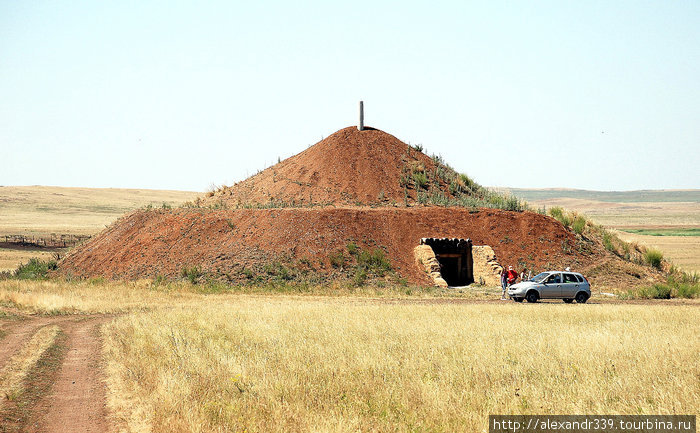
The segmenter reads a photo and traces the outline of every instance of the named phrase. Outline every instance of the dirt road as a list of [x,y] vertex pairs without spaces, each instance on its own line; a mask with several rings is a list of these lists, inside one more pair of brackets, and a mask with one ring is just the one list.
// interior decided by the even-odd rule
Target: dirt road
[[101,365],[101,350],[99,327],[111,318],[104,316],[81,316],[47,317],[17,316],[10,320],[0,318],[0,328],[4,336],[0,340],[0,372],[8,362],[38,330],[46,326],[57,325],[60,329],[59,337],[54,344],[29,371],[24,382],[22,391],[18,397],[10,399],[6,396],[0,396],[3,400],[0,409],[0,432],[108,432],[108,427],[105,399],[106,390]]

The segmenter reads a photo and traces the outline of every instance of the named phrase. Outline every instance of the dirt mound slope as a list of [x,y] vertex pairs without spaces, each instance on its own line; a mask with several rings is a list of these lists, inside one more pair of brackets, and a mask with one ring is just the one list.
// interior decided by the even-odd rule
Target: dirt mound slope
[[360,131],[355,127],[348,127],[338,131],[302,152],[230,187],[222,187],[204,200],[206,204],[220,203],[230,208],[269,206],[273,207],[304,206],[312,204],[362,205],[367,204],[403,205],[416,203],[419,190],[439,191],[447,197],[454,197],[456,191],[467,187],[454,172],[447,174],[443,165],[388,133],[371,128]]
[[[412,283],[431,285],[429,278],[414,262],[413,249],[425,237],[471,238],[475,245],[491,245],[502,264],[527,267],[538,271],[569,266],[574,270],[585,270],[606,261],[608,270],[612,270],[620,261],[593,242],[582,241],[552,218],[534,213],[484,209],[477,211],[461,208],[416,207],[410,208],[370,207],[346,207],[342,208],[301,208],[224,210],[192,209],[138,211],[126,216],[70,254],[60,264],[60,271],[65,275],[122,279],[153,278],[157,276],[179,278],[183,269],[195,266],[212,278],[241,282],[258,275],[274,274],[276,265],[330,279],[338,278],[345,264],[338,265],[337,256],[344,255],[350,267],[352,259],[346,246],[353,244],[364,250],[382,249],[396,274]],[[636,271],[638,276],[623,275],[633,283],[646,276]],[[604,281],[608,272],[599,272],[600,282]]]

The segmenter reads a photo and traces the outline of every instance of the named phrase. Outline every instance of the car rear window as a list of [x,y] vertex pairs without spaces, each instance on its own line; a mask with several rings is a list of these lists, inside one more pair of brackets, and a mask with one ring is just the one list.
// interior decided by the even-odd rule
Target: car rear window
[[582,276],[576,275],[575,276],[580,283],[584,282],[584,280]]
[[572,283],[579,282],[574,274],[570,274],[567,273],[563,274],[564,278],[564,283]]

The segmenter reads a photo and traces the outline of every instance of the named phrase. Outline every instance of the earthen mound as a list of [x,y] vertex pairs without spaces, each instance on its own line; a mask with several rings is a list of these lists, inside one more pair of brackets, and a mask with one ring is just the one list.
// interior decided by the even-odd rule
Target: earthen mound
[[[391,278],[423,285],[442,284],[460,285],[487,280],[475,274],[477,268],[497,276],[502,264],[538,271],[568,268],[589,273],[594,283],[614,282],[618,287],[631,286],[660,277],[647,268],[623,260],[604,249],[601,239],[588,239],[582,234],[576,235],[553,218],[526,211],[517,200],[495,194],[454,171],[438,157],[430,157],[381,130],[350,127],[342,129],[304,151],[230,187],[223,187],[193,204],[192,209],[138,211],[123,218],[67,256],[60,264],[60,272],[66,275],[120,279],[198,277],[238,282],[274,279],[326,282],[354,276],[362,282],[367,272],[379,278]],[[434,243],[430,251],[418,246],[423,237]],[[471,255],[471,246],[491,246]],[[472,260],[478,256],[484,262],[479,266]],[[413,255],[423,249],[424,259]],[[415,206],[435,203],[440,206]]]
[[597,244],[582,241],[551,217],[529,212],[513,212],[489,209],[477,211],[457,207],[369,208],[343,208],[250,209],[228,210],[190,209],[138,211],[123,218],[66,257],[60,264],[61,272],[71,276],[128,279],[164,277],[179,278],[186,269],[195,267],[208,277],[235,282],[242,282],[261,277],[307,278],[311,274],[320,282],[346,277],[358,259],[348,247],[352,245],[363,251],[382,250],[396,275],[414,284],[432,285],[430,278],[414,261],[413,250],[423,238],[470,238],[475,245],[491,245],[501,263],[523,266],[535,271],[570,268],[584,272],[606,263],[606,271],[594,276],[593,283],[606,283],[612,271],[623,285],[639,283],[646,275],[638,275],[639,268],[627,272],[620,261]]
[[348,127],[338,131],[302,152],[230,187],[222,187],[204,200],[206,204],[220,203],[229,208],[252,207],[295,207],[313,205],[377,205],[408,205],[417,203],[419,192],[437,194],[454,199],[471,191],[459,175],[444,165],[436,158],[432,158],[388,133],[371,128],[360,131],[355,127]]

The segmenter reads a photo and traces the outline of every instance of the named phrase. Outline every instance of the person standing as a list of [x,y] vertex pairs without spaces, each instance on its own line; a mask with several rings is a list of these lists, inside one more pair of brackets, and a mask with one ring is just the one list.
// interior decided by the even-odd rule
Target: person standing
[[528,271],[528,269],[524,267],[521,273],[520,274],[520,280],[521,282],[530,280],[531,278],[531,271]]
[[506,300],[505,293],[506,295],[507,281],[507,269],[503,268],[501,273],[501,277],[502,295],[501,300]]
[[508,267],[507,277],[507,281],[508,287],[516,283],[518,277],[518,273],[514,270],[512,266]]

